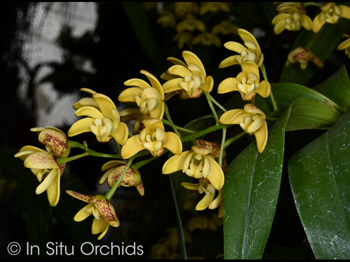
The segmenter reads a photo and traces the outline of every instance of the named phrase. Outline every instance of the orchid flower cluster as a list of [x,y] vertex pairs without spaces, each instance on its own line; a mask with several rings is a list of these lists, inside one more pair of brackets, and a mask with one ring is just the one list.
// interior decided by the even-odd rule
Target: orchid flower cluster
[[[112,159],[104,164],[100,170],[104,173],[100,179],[99,184],[107,182],[111,189],[104,195],[87,195],[70,190],[65,191],[71,196],[87,203],[74,217],[74,221],[81,221],[93,215],[92,234],[99,234],[98,239],[104,238],[110,226],[118,228],[120,224],[111,200],[118,187],[135,187],[141,196],[146,194],[139,169],[169,151],[173,155],[163,164],[162,173],[166,175],[180,171],[194,179],[194,183],[183,182],[182,186],[187,189],[196,191],[204,196],[194,208],[198,211],[209,209],[219,209],[218,217],[223,217],[223,189],[227,167],[225,148],[244,134],[255,135],[257,148],[260,153],[264,151],[268,138],[266,114],[254,105],[254,96],[258,94],[265,98],[270,96],[271,88],[267,79],[260,81],[259,67],[264,71],[263,62],[264,57],[254,36],[244,29],[237,30],[245,45],[235,42],[225,43],[226,48],[239,54],[228,57],[220,63],[219,68],[240,64],[242,71],[235,77],[230,77],[221,82],[218,87],[218,94],[238,91],[242,99],[250,102],[241,109],[227,110],[210,95],[214,86],[214,78],[208,75],[202,62],[197,55],[189,51],[182,51],[183,61],[172,56],[167,59],[174,64],[159,77],[165,81],[162,85],[157,77],[145,70],[139,71],[148,81],[136,77],[123,82],[127,88],[118,96],[118,102],[132,104],[119,112],[113,100],[105,95],[88,88],[80,89],[88,95],[73,105],[75,116],[82,117],[70,127],[67,134],[54,127],[34,128],[30,130],[38,133],[39,142],[46,146],[45,150],[32,146],[23,146],[15,156],[24,161],[24,166],[30,169],[40,183],[36,190],[36,194],[47,192],[49,203],[53,208],[58,204],[60,197],[60,179],[63,174],[67,162],[87,156],[107,157]],[[201,131],[191,130],[177,126],[172,121],[166,101],[177,95],[182,99],[195,99],[204,94],[216,121],[215,125]],[[119,154],[103,154],[90,149],[84,140],[84,144],[68,139],[86,132],[90,132],[94,134],[98,142],[106,143],[114,139]],[[222,144],[201,139],[204,135],[222,129]],[[226,140],[226,129],[232,125],[240,125],[244,131],[235,137]],[[71,148],[79,148],[83,150],[82,154],[70,156]],[[189,150],[183,150],[183,142],[192,141],[193,145]],[[214,104],[224,112],[219,118]],[[150,156],[146,160],[136,161],[140,156]],[[130,133],[127,122],[134,123]],[[186,134],[181,136],[179,130]],[[173,130],[168,131],[166,125]]]

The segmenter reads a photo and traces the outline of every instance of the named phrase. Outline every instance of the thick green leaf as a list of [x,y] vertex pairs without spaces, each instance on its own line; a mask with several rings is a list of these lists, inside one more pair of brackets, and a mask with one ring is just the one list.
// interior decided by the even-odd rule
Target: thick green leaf
[[344,65],[338,69],[333,75],[323,82],[315,87],[314,86],[314,90],[318,91],[334,101],[344,112],[349,107],[350,103],[350,82],[347,71]]
[[295,154],[289,161],[289,177],[292,190],[298,212],[314,254],[317,259],[350,259],[350,177],[349,173],[350,167],[350,107],[338,122],[327,132],[306,146]]
[[245,149],[232,161],[226,174],[226,181],[224,187],[224,251],[226,259],[259,259],[262,257],[272,224],[274,217],[280,186],[283,162],[284,148],[285,130],[290,113],[290,108],[285,113],[269,130],[269,140],[263,153],[259,154],[256,148],[256,142],[252,143]]
[[334,108],[332,104],[325,103],[321,101],[316,100],[302,97],[298,99],[292,103],[292,108],[286,129],[286,131],[298,130],[309,129],[327,129],[333,126],[339,119],[342,115],[339,111]]

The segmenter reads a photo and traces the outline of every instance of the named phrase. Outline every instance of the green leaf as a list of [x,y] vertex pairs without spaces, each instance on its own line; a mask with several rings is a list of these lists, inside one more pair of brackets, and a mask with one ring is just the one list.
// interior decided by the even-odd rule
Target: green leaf
[[267,241],[274,217],[278,197],[280,188],[284,152],[285,130],[290,113],[290,108],[285,113],[269,130],[269,138],[265,150],[261,154],[257,151],[255,141],[245,149],[232,161],[226,174],[226,181],[224,187],[224,253],[226,259],[261,259]]
[[345,66],[343,65],[331,76],[326,80],[320,84],[314,87],[314,90],[318,91],[318,92],[323,94],[334,101],[344,112],[349,107],[350,103],[350,83],[347,71]]
[[349,158],[350,154],[350,107],[338,122],[327,132],[306,146],[295,154],[289,161],[289,177],[293,195],[300,218],[312,249],[316,259],[350,259],[350,176],[349,176],[350,164]]

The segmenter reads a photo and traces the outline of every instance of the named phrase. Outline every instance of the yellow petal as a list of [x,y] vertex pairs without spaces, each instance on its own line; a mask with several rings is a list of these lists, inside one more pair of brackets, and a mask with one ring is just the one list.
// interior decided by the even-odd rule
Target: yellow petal
[[243,51],[248,53],[249,51],[245,46],[237,42],[231,41],[224,43],[225,48],[230,49],[228,50],[234,51],[240,54],[243,52]]
[[266,98],[270,95],[271,91],[271,86],[269,82],[265,80],[263,80],[256,89],[255,92],[257,93],[264,98]]
[[173,153],[177,155],[181,154],[182,150],[182,143],[180,139],[175,133],[171,132],[166,132],[166,136],[165,141],[164,141],[162,146],[166,148]]
[[68,131],[68,136],[70,137],[78,135],[82,133],[89,132],[91,132],[90,126],[94,124],[95,119],[91,118],[84,118],[77,121],[72,125]]
[[206,75],[206,72],[204,67],[200,59],[193,53],[189,51],[184,51],[183,50],[182,55],[184,59],[187,64],[187,65],[194,64],[199,67],[203,74]]
[[342,50],[350,47],[350,39],[348,39],[344,41],[340,44],[339,45],[337,48],[337,50]]
[[223,200],[223,191],[221,190],[219,190],[218,196],[211,202],[208,208],[211,209],[217,209],[215,208],[219,207]]
[[263,116],[265,120],[265,117],[266,119],[264,112],[259,109],[259,108],[252,104],[247,104],[244,106],[244,110],[248,113],[255,114],[259,114]]
[[163,119],[164,113],[164,102],[162,101],[159,105],[159,106],[149,112],[150,114],[149,116],[152,118],[159,119]]
[[261,154],[264,150],[266,146],[268,138],[268,130],[266,121],[265,121],[260,129],[254,133],[256,139],[257,147],[258,150]]
[[302,13],[301,23],[301,27],[302,25],[305,29],[310,30],[312,29],[313,25],[312,20],[307,15],[303,14]]
[[95,100],[94,99],[90,97],[86,97],[81,99],[73,105],[74,110],[75,109],[79,109],[80,107],[87,106],[91,106],[97,108],[99,107]]
[[317,33],[322,27],[326,22],[325,18],[322,22],[321,18],[321,14],[319,14],[314,18],[312,28],[314,33]]
[[184,62],[177,58],[173,57],[169,57],[166,59],[176,65],[181,65],[185,67],[187,67],[187,66]]
[[339,17],[343,18],[350,19],[350,7],[343,5],[338,5],[339,9],[340,9],[340,13]]
[[70,190],[66,190],[66,193],[70,195],[75,198],[85,202],[90,203],[94,202],[96,198],[96,195],[90,196],[92,195],[86,195]]
[[208,93],[212,91],[214,84],[214,80],[212,76],[208,76],[206,79],[205,84],[201,86],[201,88],[203,91]]
[[136,188],[141,196],[144,196],[145,192],[144,185],[142,181],[137,185],[136,184]]
[[106,171],[100,179],[99,184],[103,184],[105,182],[109,176],[113,171],[113,169],[110,169]]
[[168,159],[163,165],[162,170],[162,174],[170,174],[180,170],[182,170],[183,166],[184,159],[186,158],[188,154],[192,153],[193,152],[189,150],[182,153],[180,154],[182,155],[175,155]]
[[57,176],[59,177],[59,170],[57,169],[53,169],[46,177],[36,189],[36,194],[38,195],[42,193],[47,189]]
[[88,106],[84,106],[75,111],[75,115],[79,117],[80,116],[87,116],[96,119],[103,119],[104,117],[104,116],[101,112],[101,111],[94,107]]
[[185,188],[191,190],[198,190],[198,189],[200,185],[199,183],[195,183],[197,184],[193,183],[183,182],[180,184]]
[[30,155],[26,158],[24,162],[24,166],[27,168],[42,169],[58,169],[58,165],[54,157],[49,153],[45,151],[43,152],[36,152]]
[[117,110],[116,109],[116,107],[114,103],[110,98],[105,95],[97,93],[93,95],[93,97],[99,106],[100,110],[104,116],[112,120],[113,118],[114,120],[115,116],[112,112],[113,109]]
[[[60,197],[60,175],[56,175],[53,181],[52,181],[47,189],[47,193],[48,199],[49,202],[52,207],[56,206],[58,204]],[[47,179],[46,177],[44,181]]]
[[106,199],[100,199],[102,200],[97,200],[95,203],[96,208],[99,210],[102,216],[106,221],[108,224],[114,227],[119,227],[119,221],[116,215],[115,210],[112,204]]
[[107,225],[107,226],[103,232],[101,233],[97,239],[100,240],[105,236],[109,228],[109,225]]
[[285,22],[284,20],[280,20],[275,24],[274,29],[274,31],[276,35],[278,35],[283,32],[286,28],[285,27]]
[[81,88],[80,91],[86,92],[92,95],[96,93],[94,90],[87,88]]
[[223,68],[234,65],[239,64],[239,61],[238,63],[240,56],[241,55],[232,55],[234,56],[230,56],[225,59],[219,64],[219,68]]
[[135,136],[130,137],[127,141],[123,146],[121,151],[121,155],[123,159],[127,159],[131,157],[140,151],[145,149],[139,138],[139,135],[135,135]]
[[112,133],[111,134],[115,140],[118,144],[123,145],[125,144],[128,138],[128,134],[129,134],[128,128],[126,124],[122,122],[119,122],[119,123],[116,130]]
[[131,87],[126,89],[119,95],[118,100],[122,102],[134,102],[136,101],[135,97],[137,96],[141,96],[142,93],[144,89],[142,89],[138,87]]
[[101,219],[97,219],[95,218],[93,219],[92,228],[92,234],[97,234],[103,232],[105,236],[105,230],[108,229],[109,226],[107,222],[101,217],[99,218]]
[[200,202],[197,203],[199,204],[197,204],[195,209],[199,211],[201,211],[207,208],[213,200],[215,195],[214,193],[208,193],[210,194],[205,194],[205,195]]
[[256,63],[255,63],[251,61],[246,61],[241,64],[242,71],[246,73],[247,76],[250,73],[252,73],[259,77],[259,69]]
[[180,83],[184,81],[184,79],[182,78],[174,78],[176,79],[169,80],[163,84],[164,93],[167,93],[172,92],[178,90],[182,90],[182,86],[181,88]]
[[142,89],[146,89],[152,87],[147,82],[141,79],[135,78],[131,79],[130,79],[124,82],[124,85],[129,86],[134,86],[138,87]]
[[156,89],[157,89],[157,90],[161,96],[161,100],[164,100],[164,92],[162,86],[157,78],[152,74],[144,70],[141,70],[140,72],[145,75],[146,75],[146,76],[149,80],[152,86]]
[[209,157],[208,158],[210,161],[211,167],[210,172],[207,178],[208,179],[215,189],[219,190],[223,187],[225,179],[224,178],[224,174],[220,166],[219,165],[213,158]]
[[93,207],[94,207],[94,204],[91,203],[87,205],[79,211],[78,212],[74,217],[74,221],[79,222],[85,219],[91,215],[91,213],[85,212],[88,210]]
[[227,78],[220,83],[218,87],[218,93],[221,94],[234,91],[239,91],[238,86],[239,82],[236,78],[230,77],[228,78]]
[[15,154],[14,157],[18,157],[22,160],[25,160],[27,157],[29,155],[36,152],[46,152],[46,151],[34,146],[25,145],[27,146],[23,146],[18,153]]
[[121,160],[112,160],[107,162],[101,167],[101,171],[103,171],[103,172],[113,167],[115,167],[121,165],[126,165],[126,162]]
[[176,75],[183,77],[181,78],[185,78],[187,76],[192,78],[193,76],[192,72],[186,67],[184,67],[179,65],[175,65],[171,67],[167,70],[168,75],[169,74]]
[[237,30],[238,33],[242,39],[245,43],[248,42],[252,42],[255,46],[257,49],[257,51],[260,55],[261,51],[260,47],[255,37],[248,31],[244,29],[241,28]]
[[220,117],[219,122],[223,124],[239,124],[246,115],[245,111],[242,109],[233,109],[226,112]]
[[261,116],[259,117],[252,122],[245,131],[250,134],[257,131],[263,124],[265,121],[263,117]]

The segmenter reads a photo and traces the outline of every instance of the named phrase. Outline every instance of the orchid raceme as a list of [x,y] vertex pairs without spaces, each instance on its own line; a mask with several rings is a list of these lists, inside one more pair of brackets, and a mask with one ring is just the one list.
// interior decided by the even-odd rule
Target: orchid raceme
[[207,13],[207,12],[211,12],[215,13],[219,11],[229,12],[230,9],[226,2],[203,2],[202,1],[201,6],[199,11],[200,15],[203,15]]
[[289,6],[280,9],[280,13],[272,19],[272,24],[275,25],[274,30],[275,34],[278,35],[284,31],[284,30],[295,31],[299,31],[303,27],[308,30],[311,30],[313,25],[311,20],[310,17],[305,14],[305,10],[291,6]]
[[[118,180],[121,175],[125,169],[127,163],[123,161],[117,160],[111,160],[104,164],[101,169],[102,171],[106,171],[99,181],[100,184],[104,183],[107,179],[110,187],[114,187],[113,186]],[[134,170],[131,166],[126,172],[120,184],[120,186],[128,187],[132,186],[136,187],[136,188],[142,197],[144,194],[144,186],[141,179],[141,176],[138,170]]]
[[219,190],[223,187],[224,183],[224,174],[221,168],[214,158],[211,154],[211,149],[201,146],[192,146],[191,150],[185,151],[181,155],[177,155],[173,156],[166,161],[163,166],[162,171],[163,174],[170,174],[180,170],[184,173],[191,177],[198,178],[204,178],[208,179],[211,184],[215,189]]
[[120,115],[113,101],[109,97],[86,88],[82,88],[81,90],[92,94],[92,99],[82,99],[74,105],[77,110],[75,113],[76,116],[88,116],[85,118],[81,119],[74,123],[68,131],[68,136],[72,137],[82,133],[89,132],[93,132],[99,142],[108,143],[113,137],[117,143],[123,145],[126,141],[128,137],[128,129],[126,124],[120,121]]
[[259,44],[256,39],[251,33],[246,30],[239,28],[237,32],[244,42],[244,46],[237,42],[229,41],[224,44],[225,48],[240,54],[238,55],[231,56],[225,59],[219,64],[219,68],[223,68],[237,64],[241,65],[244,61],[251,61],[257,64],[258,68],[263,64],[264,56],[261,51]]
[[151,84],[151,85],[145,81],[141,79],[136,78],[130,79],[124,82],[124,85],[131,86],[125,90],[119,95],[118,100],[121,102],[135,102],[138,106],[140,108],[140,112],[152,118],[162,119],[164,114],[164,94],[162,86],[156,77],[150,73],[144,70],[139,71],[146,76]]
[[338,45],[337,50],[344,50],[346,55],[350,58],[350,36],[349,34],[345,34],[342,36],[349,38],[347,39]]
[[[206,71],[200,59],[193,53],[189,51],[183,51],[182,55],[186,63],[187,64],[176,64],[169,68],[161,77],[169,80],[163,84],[164,92],[167,93],[177,91],[181,91],[179,96],[183,99],[192,98],[196,98],[201,96],[202,92],[211,92],[213,88],[214,82],[213,78],[211,76],[207,76]],[[173,78],[169,79],[169,74]]]
[[90,203],[80,210],[74,217],[74,221],[79,222],[85,219],[91,215],[95,216],[94,217],[92,227],[92,234],[97,234],[101,233],[98,238],[98,240],[102,239],[106,234],[110,226],[119,227],[120,224],[115,212],[113,205],[107,200],[105,196],[101,195],[86,195],[70,190],[68,190],[65,192],[73,197],[85,202]]
[[198,20],[191,14],[190,14],[186,16],[184,20],[183,20],[177,24],[176,29],[177,33],[180,33],[184,31],[192,31],[197,30],[201,32],[203,32],[206,30],[206,26],[205,25],[202,21]]
[[190,190],[198,190],[199,193],[202,194],[204,193],[204,196],[200,202],[198,202],[195,208],[197,211],[201,211],[206,209],[207,208],[211,209],[215,209],[220,206],[218,217],[222,217],[223,215],[223,194],[222,189],[218,190],[218,193],[215,199],[214,198],[216,194],[216,190],[213,185],[212,186],[208,180],[204,178],[200,178],[198,182],[199,183],[192,183],[182,182],[181,185],[186,188]]
[[338,23],[340,18],[343,18],[350,19],[350,7],[349,7],[345,5],[338,5],[333,2],[329,2],[324,4],[320,7],[321,9],[321,13],[320,13],[314,18],[313,23],[312,30],[316,33],[322,28],[324,24],[328,23],[330,24],[334,24]]
[[127,159],[133,156],[137,153],[141,151],[146,149],[154,156],[159,156],[163,154],[165,148],[166,148],[176,155],[182,153],[182,143],[179,137],[175,133],[171,132],[165,132],[164,126],[161,120],[157,119],[147,119],[142,121],[145,127],[140,133],[129,138],[126,143],[122,148],[121,155],[123,159]]
[[19,158],[24,161],[24,166],[31,169],[32,173],[36,176],[40,184],[36,189],[36,194],[41,194],[46,190],[47,192],[48,200],[51,206],[55,206],[58,204],[60,196],[60,178],[65,168],[66,163],[59,166],[54,156],[50,153],[39,148],[32,146],[25,146],[20,149],[20,151],[14,156]]
[[308,61],[312,61],[314,63],[319,67],[323,67],[323,62],[310,50],[308,50],[303,47],[299,47],[295,49],[290,53],[289,53],[286,64],[287,67],[290,63],[296,63],[296,62],[300,63],[300,67],[304,70],[307,66],[308,65]]
[[265,114],[258,108],[252,104],[246,104],[243,109],[236,109],[230,110],[226,112],[220,117],[219,122],[223,124],[233,125],[234,124],[239,124],[244,131],[250,135],[255,135],[258,150],[261,154],[265,149],[268,137],[268,131]]
[[241,64],[242,72],[239,73],[235,79],[231,77],[224,80],[219,84],[218,89],[218,93],[221,94],[234,91],[238,91],[240,94],[243,100],[251,101],[255,97],[256,93],[267,99],[271,92],[271,87],[268,81],[264,80],[260,82],[259,69],[257,65],[253,62],[248,61]]
[[29,129],[33,132],[37,132],[38,134],[38,138],[39,142],[40,142],[46,146],[46,150],[49,152],[54,154],[56,158],[61,158],[68,157],[68,156],[70,152],[70,148],[68,144],[68,139],[65,133],[59,129],[54,127],[37,127]]

